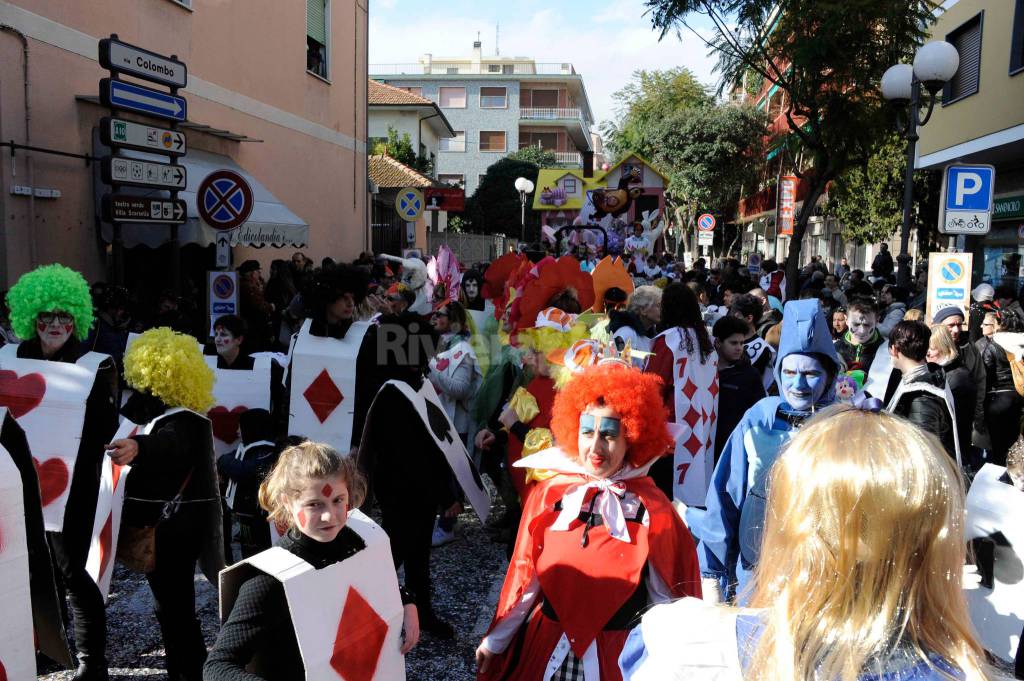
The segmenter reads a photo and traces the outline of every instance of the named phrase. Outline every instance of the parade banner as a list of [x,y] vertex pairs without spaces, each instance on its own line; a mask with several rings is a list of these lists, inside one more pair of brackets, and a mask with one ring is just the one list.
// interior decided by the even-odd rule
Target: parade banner
[[[490,499],[477,469],[469,455],[451,420],[446,413],[432,384],[428,381],[424,380],[418,393],[405,381],[388,381],[384,386],[391,386],[399,390],[411,403],[420,417],[434,441],[443,454],[470,504],[482,522],[486,522],[490,509]],[[375,404],[369,409],[372,414]],[[371,420],[368,415],[367,422]]]
[[[0,679],[32,679],[36,677],[28,539],[22,477],[11,455],[0,447],[0,600],[3,604],[4,615],[0,620]],[[0,408],[0,421],[6,417],[6,410]]]
[[17,344],[0,347],[0,406],[6,407],[25,432],[38,473],[45,526],[47,531],[61,531],[75,466],[79,454],[86,415],[86,404],[101,364],[110,359],[107,355],[88,353],[75,364],[16,358]]
[[239,419],[242,413],[251,409],[263,409],[269,411],[271,398],[270,386],[271,382],[270,358],[266,356],[254,357],[254,369],[247,370],[217,369],[217,356],[206,355],[205,359],[214,372],[215,381],[213,391],[215,406],[208,411],[207,416],[211,421],[214,438],[214,447],[216,456],[235,451],[240,438],[239,427]]
[[966,540],[981,539],[992,543],[991,562],[981,558],[982,552],[978,552],[978,568],[981,578],[980,583],[965,578],[965,593],[974,626],[981,642],[987,650],[1012,665],[1024,626],[1024,525],[1024,492],[1013,485],[1005,468],[987,463],[975,476],[966,500],[965,536]]
[[[405,680],[404,657],[400,654],[403,611],[396,574],[393,568],[389,539],[382,529],[358,510],[351,510],[346,525],[361,537],[367,547],[350,557],[319,570],[283,548],[274,547],[224,570],[220,575],[220,615],[222,623],[229,617],[242,584],[260,572],[270,575],[282,583],[306,674],[306,681],[392,681]],[[259,676],[274,653],[272,648],[258,651],[248,669]]]
[[311,320],[306,320],[301,328],[293,348],[290,372],[291,387],[288,435],[302,436],[314,441],[326,442],[342,454],[348,453],[351,448],[355,403],[356,361],[363,338],[370,325],[366,322],[354,322],[343,339],[318,337],[310,334]]

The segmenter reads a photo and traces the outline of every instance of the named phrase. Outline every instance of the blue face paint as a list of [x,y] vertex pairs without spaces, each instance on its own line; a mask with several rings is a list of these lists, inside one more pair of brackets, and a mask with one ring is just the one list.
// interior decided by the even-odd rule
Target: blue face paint
[[806,354],[792,353],[783,358],[780,370],[780,383],[781,397],[794,411],[809,412],[813,407],[824,395],[828,387],[829,379],[829,374],[822,362],[816,357]]
[[593,434],[595,427],[595,419],[593,415],[587,414],[581,414],[580,421],[579,431],[581,434],[588,435]]
[[[621,432],[621,423],[620,419],[607,417],[602,417],[598,429],[599,435],[602,437],[614,438],[619,436]],[[585,435],[592,435],[595,430],[595,417],[590,414],[581,414],[579,433]]]

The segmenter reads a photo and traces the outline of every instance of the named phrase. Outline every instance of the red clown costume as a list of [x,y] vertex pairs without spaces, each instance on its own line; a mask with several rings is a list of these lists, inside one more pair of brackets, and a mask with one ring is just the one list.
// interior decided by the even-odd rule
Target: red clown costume
[[[607,360],[572,379],[556,397],[551,425],[557,446],[522,459],[516,466],[545,469],[556,474],[538,483],[526,500],[516,543],[493,621],[477,653],[482,666],[477,679],[539,680],[621,681],[617,660],[629,632],[650,605],[701,594],[699,569],[693,539],[666,497],[646,474],[652,462],[672,447],[666,412],[659,395],[659,380],[613,360]],[[583,421],[595,405],[615,411],[628,448],[620,468],[607,475],[593,473],[580,453]]]

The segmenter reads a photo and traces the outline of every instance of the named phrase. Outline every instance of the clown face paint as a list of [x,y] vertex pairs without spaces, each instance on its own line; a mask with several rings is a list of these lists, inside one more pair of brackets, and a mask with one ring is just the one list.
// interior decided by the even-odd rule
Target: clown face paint
[[349,502],[347,486],[342,476],[336,476],[329,478],[307,480],[297,494],[287,499],[287,506],[292,517],[293,525],[307,536],[317,541],[325,543],[333,541],[346,523],[349,509]]
[[629,447],[623,431],[619,414],[609,407],[592,407],[581,414],[578,438],[579,461],[588,473],[598,478],[609,478],[622,468]]
[[36,325],[37,334],[44,349],[53,352],[60,349],[67,341],[74,330],[74,324],[73,317],[69,314],[61,312],[46,312],[38,314]]
[[233,334],[222,326],[216,326],[214,336],[214,342],[217,353],[222,356],[231,355],[235,353],[241,345],[243,338],[234,336]]
[[470,279],[463,282],[462,287],[465,293],[467,300],[474,301],[478,297],[479,291],[479,286],[475,280]]
[[785,402],[796,411],[809,412],[812,408],[824,395],[828,387],[829,375],[823,363],[817,358],[810,355],[794,353],[783,358],[780,370],[780,385],[781,395]]
[[855,345],[865,344],[870,341],[877,324],[877,316],[873,313],[865,313],[858,310],[854,310],[849,313],[847,322],[850,333]]

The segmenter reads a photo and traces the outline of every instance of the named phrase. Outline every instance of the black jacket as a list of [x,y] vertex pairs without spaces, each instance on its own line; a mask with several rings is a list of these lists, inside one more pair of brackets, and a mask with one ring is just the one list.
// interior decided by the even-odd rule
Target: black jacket
[[986,375],[985,387],[987,392],[1010,390],[1015,390],[1012,373],[1007,355],[1004,349],[988,337],[983,336],[975,343],[975,348],[980,352]]
[[850,336],[849,331],[835,342],[835,350],[845,363],[847,372],[859,369],[867,373],[872,364],[878,349],[882,344],[884,340],[876,330],[871,339],[866,344],[855,345],[849,340]]
[[955,456],[952,420],[944,399],[928,389],[926,385],[943,390],[946,384],[946,378],[942,368],[934,371],[926,371],[915,376],[909,380],[901,397],[892,409],[892,413],[902,417],[924,430],[937,436],[949,455]]
[[[959,358],[969,373],[976,386],[976,394],[980,397],[985,395],[987,391],[986,369],[980,351],[968,340],[967,333],[961,335],[961,344],[959,348]],[[985,432],[984,399],[977,399],[972,418],[974,430],[978,432]]]
[[[962,456],[970,451],[972,440],[972,431],[974,415],[978,402],[984,399],[984,395],[977,392],[979,388],[969,371],[964,364],[962,356],[958,355],[955,359],[941,368],[945,375],[952,394],[956,414],[957,434]],[[929,364],[929,369],[933,371],[941,367]]]
[[719,369],[719,400],[717,429],[715,438],[714,455],[716,464],[729,437],[747,410],[766,395],[761,374],[753,367],[744,355],[735,365]]

